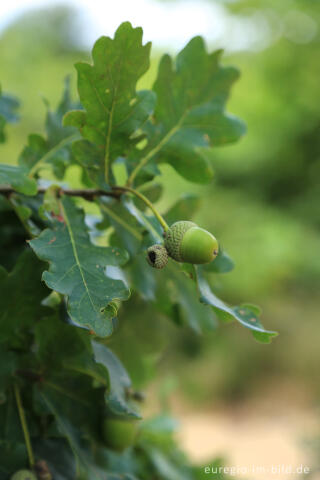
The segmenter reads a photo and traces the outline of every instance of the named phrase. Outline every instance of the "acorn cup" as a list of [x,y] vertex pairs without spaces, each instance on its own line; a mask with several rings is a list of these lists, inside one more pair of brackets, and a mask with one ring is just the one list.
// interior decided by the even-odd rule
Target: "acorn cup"
[[164,234],[164,245],[170,257],[179,262],[184,262],[194,264],[202,264],[209,263],[215,259],[218,254],[218,243],[215,237],[209,232],[197,226],[194,222],[186,221],[177,221]]
[[165,267],[167,265],[168,261],[168,253],[166,249],[163,245],[157,244],[148,248],[147,253],[147,260],[150,266],[157,269],[161,269]]

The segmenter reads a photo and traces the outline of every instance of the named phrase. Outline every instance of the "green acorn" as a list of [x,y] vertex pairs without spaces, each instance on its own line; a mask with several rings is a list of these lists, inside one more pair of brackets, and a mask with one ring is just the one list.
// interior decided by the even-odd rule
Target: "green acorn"
[[167,265],[168,261],[168,253],[166,249],[163,245],[157,244],[148,248],[147,253],[147,262],[153,267],[158,269],[162,269],[163,268]]
[[183,262],[195,264],[202,264],[209,263],[215,259],[218,254],[218,243],[215,237],[209,232],[197,226],[194,222],[186,221],[178,221],[171,226],[164,234],[165,239],[164,244],[170,257],[179,262]]
[[34,474],[34,473],[29,470],[20,470],[18,471],[12,475],[10,480],[37,480],[37,478]]
[[137,420],[133,420],[113,418],[105,418],[102,425],[102,433],[105,445],[109,448],[121,452],[132,445],[133,445],[138,431],[137,426]]

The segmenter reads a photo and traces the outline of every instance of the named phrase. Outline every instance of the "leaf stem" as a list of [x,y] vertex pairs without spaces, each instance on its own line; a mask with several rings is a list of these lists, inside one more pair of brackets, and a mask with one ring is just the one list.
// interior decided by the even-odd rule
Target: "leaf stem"
[[24,409],[22,403],[20,391],[19,387],[17,383],[15,383],[14,386],[14,390],[17,406],[24,437],[27,451],[30,467],[32,469],[35,463],[30,437],[26,421]]

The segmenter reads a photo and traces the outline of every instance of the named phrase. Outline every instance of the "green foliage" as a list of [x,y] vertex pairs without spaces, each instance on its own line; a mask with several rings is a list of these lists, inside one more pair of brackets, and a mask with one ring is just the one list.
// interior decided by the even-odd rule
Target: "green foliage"
[[[153,243],[162,244],[166,223],[189,219],[201,205],[198,196],[185,195],[164,214],[165,220],[150,202],[161,198],[162,190],[157,183],[147,183],[159,175],[158,162],[168,162],[185,178],[202,183],[211,179],[212,169],[208,157],[211,148],[238,140],[245,130],[243,122],[225,113],[225,105],[232,85],[239,75],[235,69],[220,66],[221,52],[207,53],[201,38],[195,38],[180,52],[175,63],[166,54],[161,61],[153,90],[136,92],[137,80],[148,70],[150,45],[142,46],[142,30],[125,23],[118,28],[114,39],[103,37],[96,42],[93,51],[93,65],[82,63],[76,65],[81,105],[70,100],[68,80],[61,102],[55,111],[48,110],[45,125],[46,135],[31,134],[19,158],[19,166],[0,165],[0,180],[3,192],[11,196],[0,204],[0,217],[5,219],[7,230],[0,242],[8,249],[7,270],[1,266],[0,411],[0,480],[8,480],[16,470],[32,467],[33,460],[44,460],[53,478],[60,480],[85,479],[95,480],[130,479],[196,480],[201,477],[201,471],[191,466],[175,444],[173,422],[164,415],[142,423],[133,445],[120,454],[117,444],[105,438],[114,431],[102,427],[107,422],[132,422],[140,418],[137,393],[125,368],[112,350],[112,341],[123,323],[117,312],[133,310],[140,317],[140,304],[147,308],[148,319],[169,318],[176,328],[186,326],[196,334],[217,328],[219,320],[235,320],[253,332],[257,341],[268,342],[276,333],[263,329],[257,307],[248,304],[230,307],[212,292],[210,284],[214,274],[230,272],[234,262],[221,250],[215,264],[199,267],[170,261],[165,269],[158,271],[150,268],[145,259],[146,249]],[[81,189],[69,190],[67,182],[70,165],[81,171]],[[127,185],[115,185],[116,169],[119,164],[125,165]],[[10,207],[25,230],[24,237],[7,214]],[[18,231],[24,241],[9,245]],[[83,197],[77,204],[73,197]],[[125,341],[130,345],[130,334]]]

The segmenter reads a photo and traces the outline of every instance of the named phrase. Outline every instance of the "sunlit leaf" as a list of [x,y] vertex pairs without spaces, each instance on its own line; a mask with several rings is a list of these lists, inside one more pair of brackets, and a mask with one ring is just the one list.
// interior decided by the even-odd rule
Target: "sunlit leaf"
[[149,162],[168,162],[183,176],[191,181],[202,183],[208,182],[212,177],[212,168],[204,152],[209,148],[234,142],[238,140],[245,132],[245,127],[242,121],[225,113],[225,104],[229,95],[230,88],[239,75],[236,69],[229,67],[222,67],[220,63],[221,51],[217,51],[211,54],[207,53],[203,39],[195,36],[178,55],[174,63],[169,55],[164,55],[161,59],[157,78],[153,88],[157,96],[156,108],[152,121],[147,124],[145,130],[148,141],[147,145],[142,151],[135,150],[130,157],[134,167],[141,161],[143,165]]
[[[125,22],[116,31],[114,39],[107,37],[101,37],[95,44],[92,52],[93,64],[83,63],[77,63],[79,97],[86,112],[71,112],[65,116],[64,125],[72,125],[78,128],[86,141],[93,145],[91,149],[95,151],[94,159],[92,164],[101,173],[94,178],[103,189],[105,185],[102,179],[104,173],[105,181],[109,180],[111,164],[117,157],[123,155],[135,145],[136,141],[133,136],[153,111],[155,99],[154,93],[150,91],[136,92],[136,84],[138,80],[148,69],[149,63],[150,43],[142,46],[142,28],[133,28],[129,22]],[[88,143],[79,143],[75,153],[76,157],[81,164],[83,158],[82,149],[89,148]]]

